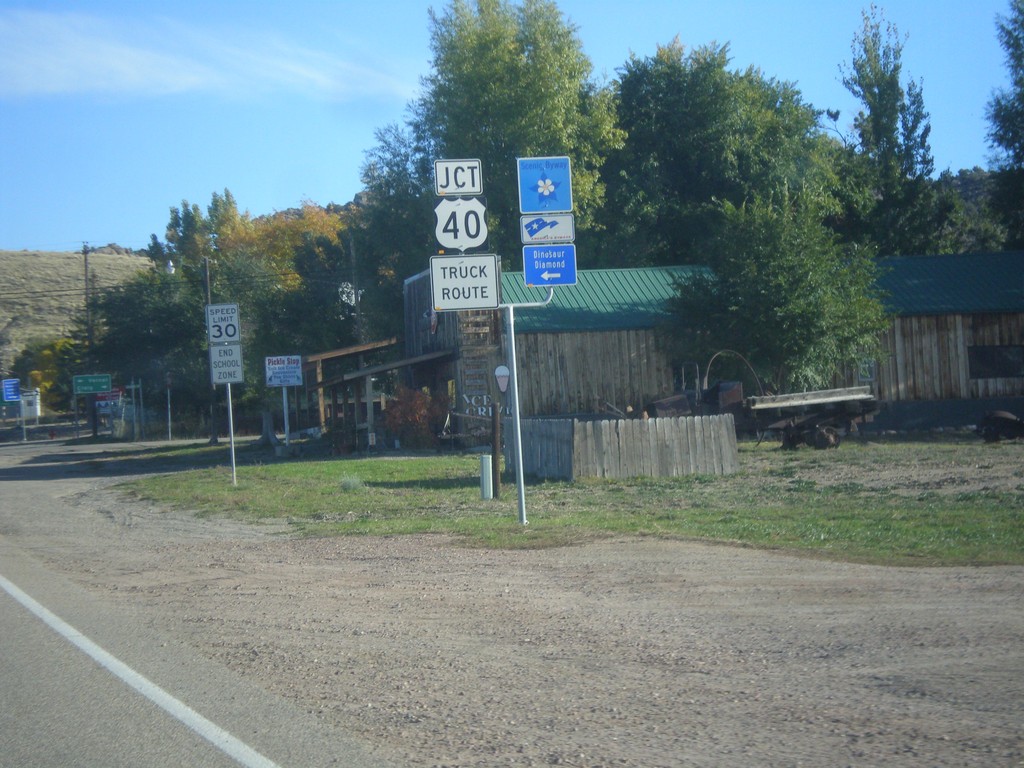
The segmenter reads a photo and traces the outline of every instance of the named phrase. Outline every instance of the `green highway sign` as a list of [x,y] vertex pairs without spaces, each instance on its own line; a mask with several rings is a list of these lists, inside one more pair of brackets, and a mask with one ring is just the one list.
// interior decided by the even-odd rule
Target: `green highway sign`
[[79,375],[73,377],[74,395],[102,393],[111,391],[112,387],[111,374],[92,374],[90,375]]

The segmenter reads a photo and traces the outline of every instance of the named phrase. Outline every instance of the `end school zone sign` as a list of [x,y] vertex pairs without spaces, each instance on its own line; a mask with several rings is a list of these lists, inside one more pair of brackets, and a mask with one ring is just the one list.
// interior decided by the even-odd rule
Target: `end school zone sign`
[[500,302],[500,281],[498,257],[494,254],[474,254],[476,255],[431,256],[430,267],[432,302],[435,311],[450,311],[496,309]]

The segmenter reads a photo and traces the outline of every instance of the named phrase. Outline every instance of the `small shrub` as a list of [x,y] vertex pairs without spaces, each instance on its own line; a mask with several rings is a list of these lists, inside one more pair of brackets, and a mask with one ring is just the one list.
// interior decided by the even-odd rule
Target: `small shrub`
[[363,483],[362,479],[356,476],[346,476],[341,479],[340,487],[343,492],[352,492],[360,490],[363,488]]
[[431,395],[424,391],[399,386],[393,398],[389,400],[384,419],[386,428],[398,438],[402,446],[412,448],[433,448],[439,444],[439,434],[444,426],[449,404],[446,395]]

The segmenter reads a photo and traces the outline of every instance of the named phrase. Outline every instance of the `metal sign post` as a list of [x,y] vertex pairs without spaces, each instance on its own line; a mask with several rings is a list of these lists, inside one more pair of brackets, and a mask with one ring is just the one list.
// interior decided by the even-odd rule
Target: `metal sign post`
[[520,411],[514,325],[514,305],[510,304],[507,307],[510,365],[509,387],[511,391],[514,446],[514,456],[516,472],[516,480],[518,492],[518,515],[520,524],[527,525],[523,461],[522,454],[522,440],[520,416]]
[[518,493],[519,524],[527,525],[525,495],[524,471],[522,456],[522,440],[520,410],[520,402],[518,386],[518,366],[516,358],[514,322],[514,307],[540,307],[548,305],[553,299],[554,293],[554,288],[549,287],[546,299],[540,302],[526,303],[516,305],[506,304],[502,306],[508,310],[509,364],[509,377],[508,381],[511,397],[514,445],[514,455],[516,466],[516,474]]
[[230,437],[230,449],[233,485],[237,486],[237,481],[231,383],[244,383],[244,373],[240,329],[240,317],[237,304],[207,304],[206,312],[211,379],[211,385],[226,384]]
[[[555,285],[572,285],[576,284],[575,247],[565,243],[575,238],[573,219],[572,210],[571,164],[568,157],[517,158],[520,214],[532,214],[521,218],[521,234],[527,247],[542,249],[531,261],[531,268],[537,275],[526,284],[547,287],[547,298],[543,301],[515,305],[500,303],[500,258],[495,254],[433,255],[430,260],[431,304],[434,312],[507,308],[508,355],[507,378],[510,390],[519,523],[527,526],[518,371],[516,356],[514,307],[543,307],[553,301]],[[436,160],[435,165],[435,192],[442,198],[435,209],[435,235],[442,246],[462,251],[484,244],[487,235],[484,201],[469,196],[482,194],[483,184],[479,160]],[[500,384],[507,374],[503,365],[496,372]]]
[[227,398],[229,421],[230,443],[231,466],[232,472],[232,484],[237,487],[236,459],[235,448],[235,437],[233,421],[232,392],[231,382],[226,384],[227,390]]

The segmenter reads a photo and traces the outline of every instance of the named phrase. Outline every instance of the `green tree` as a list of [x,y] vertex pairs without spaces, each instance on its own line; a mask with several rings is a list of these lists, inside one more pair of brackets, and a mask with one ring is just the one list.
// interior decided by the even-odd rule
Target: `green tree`
[[392,124],[376,131],[377,145],[367,153],[362,172],[366,193],[354,219],[352,244],[357,250],[355,262],[363,293],[361,307],[372,334],[381,339],[403,333],[403,320],[393,307],[402,306],[404,279],[427,269],[430,254],[434,253],[432,158],[413,139],[411,130]]
[[255,220],[239,210],[229,191],[214,195],[206,211],[186,201],[172,209],[165,242],[153,237],[147,252],[157,267],[96,299],[97,336],[93,355],[122,382],[140,377],[149,389],[146,399],[161,394],[168,374],[172,374],[177,404],[197,415],[211,408],[219,393],[210,384],[206,346],[205,307],[207,303],[238,303],[242,319],[241,338],[244,346],[245,384],[232,393],[239,410],[263,412],[266,430],[271,409],[277,408],[280,394],[264,386],[264,358],[269,355],[300,354],[342,346],[353,339],[355,292],[350,275],[351,262],[342,246],[349,223],[345,215],[312,206]]
[[92,356],[99,370],[111,373],[116,383],[124,386],[132,380],[141,381],[146,390],[143,398],[153,403],[166,386],[167,376],[171,375],[177,407],[197,417],[209,403],[209,383],[205,347],[205,297],[178,274],[170,274],[162,267],[142,272],[126,282],[99,295],[94,304],[95,332]]
[[[526,0],[519,6],[500,0],[452,0],[443,13],[430,12],[432,72],[423,79],[423,95],[411,105],[407,134],[393,128],[377,136],[381,144],[370,154],[365,175],[371,206],[389,214],[390,228],[382,231],[374,211],[368,217],[378,252],[387,256],[425,241],[428,248],[419,255],[417,272],[426,267],[433,240],[432,162],[442,158],[480,158],[487,202],[490,247],[514,264],[520,249],[516,157],[563,155],[571,157],[575,214],[580,235],[596,227],[604,192],[599,170],[608,150],[620,142],[610,93],[591,82],[592,67],[573,26],[567,23],[552,0]],[[426,236],[400,235],[392,195],[402,202],[409,194],[425,202],[408,208],[418,219],[407,223]]]
[[678,285],[678,295],[672,303],[672,321],[668,337],[680,360],[708,360],[718,350],[729,349],[740,352],[768,384],[783,391],[818,387],[827,384],[842,365],[854,363],[877,349],[879,332],[885,327],[884,310],[875,292],[876,267],[871,254],[863,248],[840,245],[835,234],[822,223],[826,199],[810,191],[792,197],[785,191],[769,199],[758,197],[743,205],[722,204],[726,227],[723,236],[713,244],[715,269]]
[[935,169],[929,142],[931,127],[920,83],[912,81],[904,88],[902,81],[902,55],[906,37],[901,38],[894,24],[885,22],[882,12],[873,6],[863,14],[863,29],[853,38],[851,64],[843,69],[843,84],[863,105],[852,123],[855,135],[847,172],[865,180],[870,195],[858,197],[859,207],[846,211],[844,236],[849,240],[875,244],[881,255],[918,255],[943,251],[941,233],[947,229],[955,207],[955,201],[942,195],[930,178]]
[[997,35],[1004,52],[1010,83],[1008,88],[997,91],[989,102],[987,114],[990,125],[988,137],[990,144],[998,153],[993,205],[1007,229],[1007,245],[1012,248],[1024,248],[1024,0],[1010,0],[1010,14],[997,20]]
[[645,59],[633,56],[620,71],[615,87],[619,120],[628,137],[622,148],[612,153],[606,167],[611,210],[622,212],[610,225],[611,233],[601,258],[606,265],[706,263],[706,244],[718,236],[723,225],[721,201],[736,204],[784,185],[797,186],[824,173],[825,144],[817,129],[817,112],[805,103],[793,85],[765,77],[759,70],[729,71],[729,47],[713,45],[686,52],[678,39]]
[[39,388],[42,402],[47,408],[57,411],[70,411],[73,391],[72,377],[77,369],[82,348],[70,336],[51,340],[31,340],[19,353],[11,366],[14,376],[31,388]]
[[1003,248],[1007,237],[1006,228],[993,208],[998,174],[976,167],[970,170],[961,170],[956,175],[944,170],[937,181],[940,197],[952,202],[952,214],[948,219],[946,228],[941,234],[941,252],[956,253],[979,253],[999,251]]

